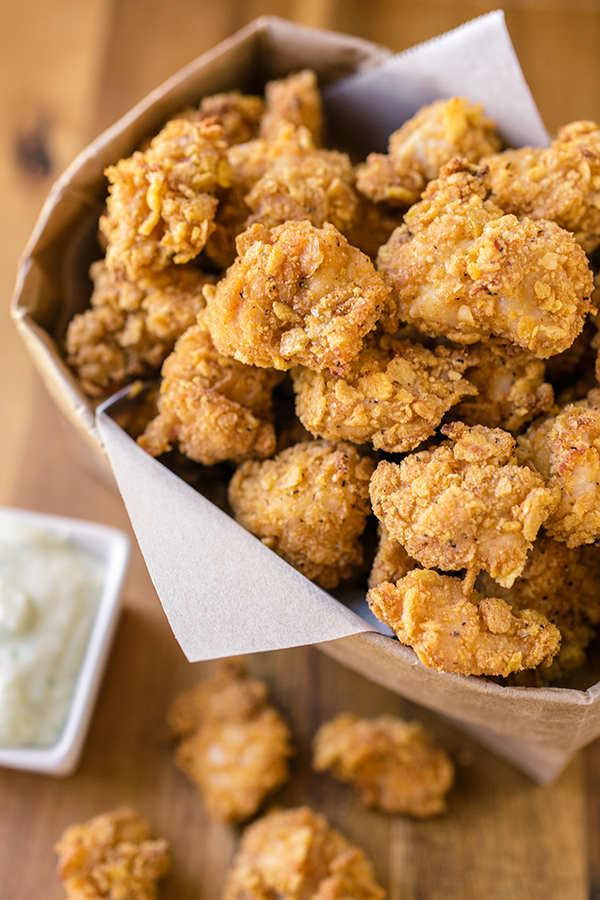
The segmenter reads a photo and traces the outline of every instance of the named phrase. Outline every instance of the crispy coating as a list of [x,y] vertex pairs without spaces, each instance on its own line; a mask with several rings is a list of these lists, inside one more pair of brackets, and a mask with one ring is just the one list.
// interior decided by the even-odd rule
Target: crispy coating
[[273,900],[278,897],[290,900],[384,900],[385,893],[376,881],[371,863],[361,849],[353,845],[339,832],[330,827],[325,818],[312,812],[307,806],[293,809],[273,811],[247,828],[227,879],[223,896],[224,900]]
[[430,734],[417,722],[406,722],[396,717],[384,715],[373,719],[361,719],[349,713],[343,713],[319,727],[313,743],[313,768],[317,771],[331,770],[334,776],[344,782],[348,782],[356,789],[365,805],[390,813],[406,814],[422,818],[429,817],[443,812],[447,809],[445,796],[454,782],[454,767],[449,757],[435,742]]
[[280,714],[269,703],[266,683],[248,678],[243,667],[231,663],[222,666],[215,677],[181,694],[174,702],[168,714],[168,722],[173,735],[179,739],[175,757],[177,765],[198,788],[210,817],[230,824],[244,821],[256,813],[266,796],[284,784],[289,779],[288,758],[292,755],[291,734]]
[[371,153],[357,171],[357,187],[361,192],[374,201],[407,208],[418,200],[428,182],[438,177],[441,167],[455,157],[462,157],[475,164],[482,156],[494,153],[501,145],[494,122],[484,116],[482,104],[471,104],[464,98],[454,97],[448,100],[439,100],[420,109],[418,113],[390,136],[387,154]]
[[526,147],[508,150],[480,160],[490,168],[493,201],[506,212],[535,219],[549,219],[571,233],[586,252],[591,253],[600,243],[600,129],[596,123],[588,121],[577,121],[562,127],[549,148]]
[[478,357],[464,348],[452,350],[446,347],[437,347],[432,351],[419,344],[374,333],[366,337],[359,355],[345,367],[343,375],[337,376],[326,370],[317,373],[305,368],[296,368],[292,373],[296,395],[296,412],[302,423],[313,435],[330,440],[348,440],[354,443],[372,443],[374,448],[396,453],[410,451],[434,433],[446,412],[464,396],[476,393],[476,389],[461,376],[467,367],[474,365]]
[[268,140],[276,139],[282,125],[290,124],[296,127],[302,126],[309,131],[316,146],[321,143],[323,128],[323,114],[321,97],[315,72],[309,69],[305,69],[279,80],[268,82],[265,88],[266,109],[260,125],[260,136]]
[[560,502],[544,525],[550,535],[571,547],[594,542],[600,534],[600,390],[591,390],[586,399],[567,405],[555,415],[534,423],[518,440],[518,453],[520,462],[531,466],[549,480],[547,485],[559,492]]
[[261,120],[265,110],[265,104],[261,97],[244,94],[236,90],[229,92],[206,96],[202,100],[197,111],[192,112],[192,117],[200,121],[207,119],[216,119],[223,130],[224,137],[229,145],[245,143],[257,137]]
[[465,569],[477,571],[483,568],[503,586],[510,587],[523,570],[530,549],[539,529],[558,503],[558,489],[546,487],[543,477],[525,466],[518,466],[514,456],[515,440],[509,433],[480,426],[468,427],[460,422],[442,426],[442,432],[452,439],[435,448],[407,456],[399,465],[385,461],[379,463],[371,481],[371,497],[375,514],[385,525],[390,535],[401,543],[412,557],[427,567],[449,571]]
[[411,646],[424,664],[437,670],[467,675],[507,675],[525,669],[548,664],[558,651],[560,643],[560,631],[536,610],[526,609],[513,614],[509,605],[500,598],[483,598],[476,590],[466,594],[462,583],[458,578],[423,569],[415,569],[395,584],[383,583],[368,591],[367,600],[374,615],[393,629],[400,641]]
[[536,679],[541,683],[552,682],[583,663],[585,659],[585,649],[595,634],[594,626],[600,621],[600,595],[598,588],[600,577],[600,549],[595,546],[580,546],[571,548],[543,534],[537,538],[522,574],[509,589],[500,588],[483,572],[477,584],[483,594],[502,598],[515,610],[534,609],[558,627],[562,637],[560,650],[550,667],[540,669]]
[[163,365],[157,416],[147,425],[145,432],[138,440],[141,446],[155,457],[176,446],[190,459],[208,466],[227,459],[238,462],[250,457],[265,458],[275,452],[276,438],[272,422],[272,390],[281,378],[279,372],[249,366],[219,354],[215,349],[201,313],[196,324],[187,330]]
[[165,839],[152,839],[149,824],[133,809],[123,807],[114,811],[99,815],[82,824],[71,825],[64,832],[54,848],[59,857],[58,874],[64,885],[68,900],[156,900],[156,882],[166,874],[170,867],[169,846]]
[[430,183],[421,200],[405,214],[405,225],[397,228],[378,254],[377,267],[392,290],[396,308],[388,326],[393,330],[399,319],[414,324],[424,333],[470,344],[493,335],[513,343],[544,359],[569,347],[583,327],[585,316],[590,309],[593,277],[584,252],[571,235],[553,222],[518,219],[513,215],[506,215],[488,198],[490,186],[488,169],[455,159],[441,169],[440,177]]
[[353,221],[344,233],[350,243],[375,261],[380,247],[388,241],[393,231],[403,223],[403,215],[401,210],[390,208],[385,204],[372,202],[361,194],[357,194],[357,205]]
[[388,289],[367,257],[354,247],[329,223],[320,229],[305,221],[287,223],[270,230],[257,223],[237,238],[238,257],[208,299],[207,322],[215,345],[220,352],[248,364],[285,370],[300,364],[316,369],[333,368],[346,364],[359,352],[363,337],[374,327],[388,293]]
[[98,260],[90,267],[90,276],[94,283],[90,309],[76,315],[69,324],[65,341],[68,364],[74,369],[84,391],[92,397],[102,396],[123,386],[136,378],[149,376],[157,371],[179,337],[195,320],[198,313],[205,305],[202,288],[213,280],[195,268],[170,266],[161,273],[150,273],[135,281],[109,269],[103,260]]
[[390,536],[385,526],[380,522],[378,526],[379,540],[378,547],[368,579],[368,587],[372,588],[383,582],[390,582],[394,583],[402,578],[417,565],[416,561],[409,556],[401,543]]
[[149,271],[161,271],[171,262],[184,264],[198,255],[215,227],[213,222],[218,203],[218,192],[229,185],[231,180],[222,128],[213,121],[192,122],[186,119],[170,120],[144,152],[139,151],[105,170],[110,183],[106,214],[100,218],[100,228],[108,241],[106,261],[109,268],[125,272],[134,280]]
[[492,428],[498,427],[513,433],[518,432],[528,422],[550,409],[555,399],[552,385],[544,381],[545,362],[510,344],[491,340],[474,345],[473,349],[478,357],[478,363],[466,370],[465,377],[477,388],[478,394],[461,400],[453,410],[453,416],[468,425],[480,424]]
[[229,498],[236,520],[307,577],[325,588],[331,588],[360,569],[364,557],[359,539],[370,511],[369,496],[369,479],[375,466],[371,460],[361,456],[353,446],[342,442],[335,444],[322,441],[312,441],[297,444],[281,452],[273,459],[262,462],[248,461],[239,466],[230,483]]

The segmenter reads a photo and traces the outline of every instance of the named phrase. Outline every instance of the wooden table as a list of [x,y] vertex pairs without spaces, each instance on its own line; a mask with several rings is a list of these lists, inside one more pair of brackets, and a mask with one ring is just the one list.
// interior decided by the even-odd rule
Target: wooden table
[[[344,669],[312,647],[260,655],[248,660],[252,672],[268,680],[275,700],[291,722],[298,749],[291,783],[275,798],[284,806],[308,803],[367,850],[392,900],[582,900],[600,896],[600,741],[580,753],[553,787],[540,787],[428,713]],[[264,11],[318,24],[350,29],[400,49],[494,7],[484,3],[377,3],[361,31],[357,3],[293,2],[158,0],[4,0],[0,38],[0,100],[4,124],[0,146],[0,185],[3,204],[0,277],[3,289],[0,340],[0,503],[102,521],[128,530],[128,520],[119,496],[82,467],[54,406],[39,383],[8,319],[8,305],[17,261],[52,179],[86,142],[175,69]],[[211,664],[188,665],[172,636],[138,551],[134,549],[124,593],[124,610],[80,768],[66,780],[0,769],[0,900],[58,900],[64,893],[56,878],[53,844],[66,825],[125,803],[135,805],[173,845],[174,866],[160,893],[164,900],[219,899],[226,870],[240,833],[209,821],[195,792],[174,767],[164,725],[164,713],[175,693],[211,673]],[[420,823],[365,811],[348,789],[310,771],[310,740],[320,722],[345,708],[367,716],[385,712],[417,717],[431,728],[456,759],[458,775],[447,816]],[[551,128],[563,120],[567,100],[580,108],[583,94],[589,106],[572,114],[600,118],[597,45],[600,17],[590,4],[554,5],[551,17],[523,2],[508,10],[526,72],[545,100],[542,109]],[[562,95],[546,89],[538,33],[547,47],[566,47],[572,57],[561,56]]]

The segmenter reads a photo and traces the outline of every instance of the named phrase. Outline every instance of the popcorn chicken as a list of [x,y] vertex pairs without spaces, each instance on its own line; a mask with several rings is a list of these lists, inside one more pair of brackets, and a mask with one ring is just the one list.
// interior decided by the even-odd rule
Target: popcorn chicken
[[103,260],[98,260],[90,267],[90,276],[94,283],[90,309],[74,316],[68,327],[65,342],[68,364],[74,369],[85,392],[91,397],[100,397],[118,389],[137,378],[149,377],[157,371],[181,334],[193,324],[199,311],[205,306],[202,288],[213,280],[195,268],[170,266],[160,273],[151,273],[134,281],[109,269]]
[[207,466],[226,460],[239,462],[248,457],[268,457],[275,451],[276,437],[272,422],[272,390],[281,379],[279,372],[249,366],[221,355],[215,349],[201,313],[197,324],[187,330],[163,365],[157,415],[148,424],[138,442],[150,455],[157,456],[177,446],[188,458]]
[[185,263],[198,256],[215,227],[214,218],[218,203],[218,192],[231,183],[231,174],[225,153],[226,147],[222,129],[217,123],[202,121],[197,123],[184,119],[170,120],[143,153],[139,151],[105,170],[110,183],[106,214],[100,218],[100,228],[107,239],[106,264],[112,270],[125,272],[132,280],[150,271],[162,271],[170,262]]
[[347,363],[359,352],[364,336],[374,327],[388,293],[388,289],[366,256],[348,244],[345,238],[329,223],[318,229],[305,221],[287,223],[270,230],[256,224],[237,239],[238,257],[208,299],[207,322],[215,347],[224,355],[233,357],[246,364],[285,370],[299,364],[317,369],[338,367]]
[[439,814],[446,810],[445,796],[454,782],[454,766],[446,753],[436,745],[430,734],[417,722],[405,722],[398,718],[384,715],[373,719],[360,719],[353,714],[343,713],[320,727],[313,742],[313,767],[318,773],[330,769],[333,775],[341,781],[350,783],[357,791],[365,805],[377,808],[385,812],[405,814],[423,818]]
[[257,96],[244,94],[236,90],[229,92],[206,96],[202,100],[197,111],[192,112],[191,117],[199,121],[207,119],[215,119],[222,128],[225,140],[230,145],[241,144],[256,138],[258,134],[262,117],[265,111],[265,105],[263,99]]
[[466,368],[475,364],[477,357],[466,349],[436,348],[432,351],[417,343],[393,338],[387,335],[368,335],[359,354],[344,368],[343,374],[335,375],[328,371],[316,372],[303,368],[293,369],[292,374],[296,396],[296,412],[301,422],[311,434],[330,440],[348,440],[358,444],[371,442],[374,448],[397,453],[410,451],[432,435],[446,412],[464,396],[475,394],[477,389],[461,376]]
[[466,675],[506,676],[520,670],[548,664],[559,650],[560,632],[546,617],[531,609],[519,610],[515,615],[504,600],[497,598],[484,598],[476,591],[465,591],[465,586],[458,578],[423,569],[414,569],[395,584],[383,583],[368,591],[367,601],[375,616],[392,628],[401,642],[412,647],[421,662],[437,670]]
[[399,129],[393,132],[389,139],[388,154],[371,153],[357,171],[357,188],[372,200],[407,208],[417,201],[429,181],[438,177],[441,167],[455,157],[461,157],[475,164],[483,156],[494,152],[500,148],[500,141],[494,122],[484,116],[482,104],[470,104],[465,98],[454,97],[447,100],[439,100],[422,108]]
[[68,900],[156,900],[156,884],[170,869],[169,843],[163,839],[152,839],[149,824],[133,809],[123,807],[114,811],[99,815],[82,824],[71,825],[64,831],[55,848],[59,858],[58,873],[64,884]]
[[514,458],[515,440],[509,433],[480,426],[468,427],[461,423],[453,423],[441,429],[451,440],[437,447],[407,456],[399,465],[385,461],[380,462],[371,480],[371,497],[375,514],[382,521],[392,538],[398,540],[412,557],[426,567],[451,571],[466,568],[475,572],[483,568],[503,586],[510,587],[523,570],[530,550],[540,527],[550,515],[558,501],[558,488],[547,488],[542,477],[525,466],[518,466]]
[[306,128],[311,136],[316,147],[321,143],[323,128],[323,114],[321,97],[315,72],[309,69],[304,69],[285,78],[268,82],[265,87],[266,109],[260,128],[260,137],[269,140],[275,140],[279,133],[281,126],[286,124]]
[[223,896],[224,900],[264,900],[277,897],[294,900],[384,900],[385,892],[376,882],[372,866],[362,850],[352,844],[339,832],[330,827],[325,818],[312,812],[307,806],[294,809],[271,812],[247,828],[227,879]]
[[351,444],[313,441],[295,445],[281,452],[274,459],[261,462],[247,461],[238,468],[230,483],[228,496],[236,520],[307,577],[326,588],[331,588],[361,569],[363,552],[359,539],[365,527],[370,508],[368,496],[369,480],[374,468],[373,461],[361,456]]
[[216,677],[180,695],[169,710],[168,721],[172,732],[180,741],[175,756],[177,765],[197,787],[210,817],[229,823],[241,822],[255,814],[266,797],[289,779],[288,759],[292,753],[290,730],[280,715],[268,702],[266,683],[249,679],[242,667],[231,663],[222,667]]
[[589,309],[594,280],[584,252],[571,235],[553,222],[506,216],[490,199],[489,170],[455,159],[441,169],[440,177],[429,184],[421,200],[405,214],[405,224],[394,231],[379,253],[376,266],[391,290],[396,309],[388,318],[387,330],[394,330],[399,320],[414,324],[427,335],[444,335],[454,341],[470,344],[493,335],[509,341],[543,359],[566,350],[581,331]]
[[368,583],[369,588],[375,587],[382,582],[390,582],[394,583],[402,578],[417,565],[416,561],[410,557],[400,542],[391,537],[385,526],[380,522],[378,526],[379,538],[378,547],[369,576]]

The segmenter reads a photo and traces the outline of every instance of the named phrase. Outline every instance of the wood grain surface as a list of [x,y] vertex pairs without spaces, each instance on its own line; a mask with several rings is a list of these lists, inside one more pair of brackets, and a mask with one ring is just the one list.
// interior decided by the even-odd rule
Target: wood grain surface
[[[290,720],[298,749],[291,782],[275,798],[281,805],[311,804],[369,853],[391,900],[576,900],[600,897],[600,742],[580,753],[553,787],[539,787],[432,714],[417,708],[335,663],[312,647],[255,656],[248,660],[251,672],[267,679],[276,702]],[[401,50],[496,6],[481,2],[373,0],[367,7],[359,0],[238,0],[4,0],[0,45],[0,109],[4,126],[0,143],[0,190],[2,198],[0,272],[3,300],[0,317],[0,503],[101,521],[129,530],[127,517],[119,496],[84,467],[74,439],[35,376],[7,315],[17,261],[54,177],[91,138],[175,70],[258,15],[267,12],[355,33]],[[174,767],[164,724],[165,711],[175,693],[211,673],[212,664],[188,665],[170,631],[138,551],[134,550],[124,591],[124,609],[81,764],[76,774],[66,780],[0,769],[0,900],[57,900],[65,894],[55,875],[54,843],[65,826],[124,803],[135,805],[172,844],[175,866],[160,890],[163,900],[217,900],[240,832],[209,821],[195,792]],[[432,729],[456,760],[458,775],[447,815],[425,823],[365,811],[351,792],[327,777],[310,772],[310,742],[319,723],[343,709],[370,716],[387,711],[419,719]],[[596,2],[506,2],[507,21],[533,93],[549,128],[578,117],[600,119],[600,10]]]

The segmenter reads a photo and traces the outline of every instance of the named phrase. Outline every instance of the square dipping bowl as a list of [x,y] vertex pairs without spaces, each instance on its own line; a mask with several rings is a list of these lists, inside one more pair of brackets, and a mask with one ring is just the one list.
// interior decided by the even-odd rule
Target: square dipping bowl
[[126,571],[130,548],[130,538],[122,531],[102,524],[0,506],[0,523],[7,522],[30,527],[62,540],[67,540],[96,557],[104,568],[97,605],[65,721],[56,742],[50,746],[0,746],[0,766],[29,770],[56,776],[66,776],[72,774],[78,765],[119,617],[121,587]]

